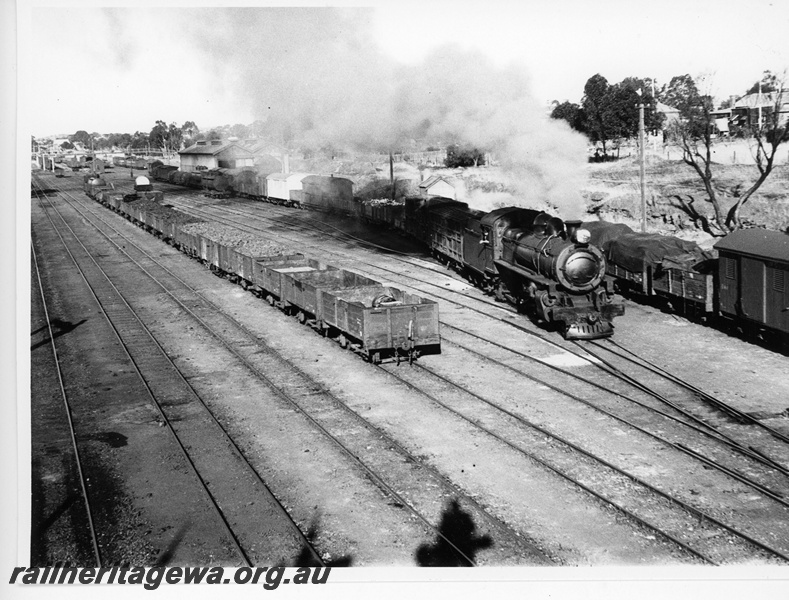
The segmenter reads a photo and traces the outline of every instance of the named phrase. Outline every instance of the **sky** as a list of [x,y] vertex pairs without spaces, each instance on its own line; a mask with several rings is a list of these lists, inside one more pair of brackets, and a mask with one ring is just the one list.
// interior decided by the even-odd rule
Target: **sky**
[[[136,3],[136,8],[104,9],[86,0],[47,5],[31,0],[18,1],[20,78],[19,106],[33,135],[69,134],[81,129],[103,133],[149,131],[158,119],[168,123],[194,120],[201,129],[224,124],[249,123],[283,110],[290,97],[324,101],[308,87],[326,87],[333,108],[346,92],[365,102],[360,127],[374,118],[368,101],[383,98],[384,110],[396,110],[388,101],[403,93],[401,84],[424,85],[441,69],[465,76],[469,89],[482,94],[482,84],[506,88],[513,80],[538,108],[553,100],[580,102],[586,80],[599,72],[613,84],[628,76],[655,77],[660,85],[681,74],[704,75],[710,91],[720,98],[741,94],[768,69],[779,72],[789,67],[789,1],[753,0],[746,5],[723,0],[640,2],[613,0],[514,1],[384,2],[321,9],[293,5],[287,9],[255,11],[204,10],[195,3],[170,2],[174,9],[159,9]],[[288,88],[287,94],[269,94],[274,82]],[[455,82],[440,91],[463,94]],[[326,112],[309,117],[328,118]]]

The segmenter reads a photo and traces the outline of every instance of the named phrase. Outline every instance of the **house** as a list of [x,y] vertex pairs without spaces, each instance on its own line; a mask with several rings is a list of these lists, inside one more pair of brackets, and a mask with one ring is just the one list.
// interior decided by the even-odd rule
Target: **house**
[[221,140],[202,140],[179,152],[180,162],[180,169],[185,172],[190,172],[223,168],[237,168],[254,166],[254,155],[246,148],[235,142],[225,142]]
[[419,186],[420,195],[425,198],[435,196],[450,198],[456,200],[457,198],[456,188],[451,179],[441,175],[433,175],[422,182]]
[[663,131],[665,131],[669,129],[673,123],[679,121],[680,117],[679,110],[675,108],[657,101],[656,106],[656,112],[664,115],[665,117],[662,127]]
[[775,108],[777,100],[779,102],[780,122],[785,122],[789,116],[789,92],[784,91],[780,96],[777,92],[749,94],[738,99],[732,108],[731,123],[739,127],[759,126],[759,124],[764,125],[766,120]]

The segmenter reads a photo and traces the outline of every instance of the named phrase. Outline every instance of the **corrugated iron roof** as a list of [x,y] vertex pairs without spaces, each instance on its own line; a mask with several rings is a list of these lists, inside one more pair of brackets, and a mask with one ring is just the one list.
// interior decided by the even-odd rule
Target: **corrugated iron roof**
[[454,188],[455,184],[453,180],[445,176],[441,175],[432,175],[425,180],[421,183],[419,185],[420,188],[427,188],[439,182],[439,181],[443,181],[448,184]]
[[778,231],[761,229],[741,229],[731,233],[714,245],[715,249],[733,253],[762,257],[783,262],[789,262],[789,234]]
[[[768,93],[755,93],[749,94],[738,99],[735,103],[734,108],[745,108],[774,107],[778,94],[773,92]],[[789,94],[784,92],[781,98],[783,110],[789,102]]]
[[217,155],[233,148],[239,150],[235,155],[236,157],[245,156],[249,158],[253,158],[253,155],[244,147],[235,142],[230,142],[219,145],[213,145],[209,142],[208,144],[200,144],[199,142],[179,152],[179,155]]
[[656,108],[657,112],[668,114],[679,114],[679,109],[670,106],[660,102],[656,102]]

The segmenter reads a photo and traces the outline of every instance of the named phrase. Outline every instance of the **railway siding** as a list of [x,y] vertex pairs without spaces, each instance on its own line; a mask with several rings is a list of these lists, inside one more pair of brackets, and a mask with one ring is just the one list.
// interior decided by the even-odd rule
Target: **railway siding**
[[[698,550],[716,562],[764,561],[765,555],[708,523],[694,528],[660,502],[649,503],[623,480],[604,473],[586,458],[572,460],[567,450],[503,416],[494,408],[481,406],[468,393],[491,400],[546,427],[572,435],[577,443],[614,462],[621,461],[636,474],[661,481],[668,491],[742,527],[783,550],[785,508],[764,502],[764,497],[740,482],[726,481],[684,455],[696,477],[690,482],[677,477],[677,460],[667,456],[662,467],[652,459],[662,456],[661,443],[647,437],[639,444],[624,425],[571,400],[600,392],[569,375],[578,372],[600,384],[613,380],[597,360],[579,361],[576,346],[551,342],[536,328],[447,275],[439,277],[433,265],[424,270],[414,262],[405,268],[391,257],[358,249],[320,233],[320,247],[308,232],[280,231],[285,219],[265,216],[272,207],[242,203],[243,211],[224,201],[214,212],[211,201],[186,202],[201,219],[209,215],[228,225],[238,218],[241,231],[264,231],[271,241],[327,250],[358,271],[361,256],[364,271],[378,278],[388,272],[393,282],[408,282],[423,294],[442,298],[442,319],[447,325],[511,344],[525,356],[506,356],[486,343],[472,342],[466,350],[454,340],[470,341],[453,332],[441,356],[422,357],[420,364],[445,376],[457,390],[432,380],[411,367],[376,369],[308,331],[273,310],[262,320],[261,302],[220,280],[206,281],[207,297],[242,320],[254,335],[309,377],[306,384],[286,377],[281,386],[301,389],[303,401],[330,423],[333,419],[320,404],[328,392],[403,449],[408,459],[401,464],[384,439],[367,441],[349,421],[337,420],[335,428],[379,469],[389,470],[393,482],[411,476],[402,497],[410,504],[429,506],[427,521],[437,525],[452,509],[452,493],[470,493],[472,502],[460,504],[464,510],[472,510],[480,539],[500,539],[508,527],[527,537],[557,561],[569,564],[661,564],[696,560],[664,536],[634,522],[609,503],[599,501],[550,470],[561,470],[588,486],[601,486],[618,502],[632,505],[665,524],[667,534],[696,542]],[[396,526],[379,530],[386,556],[363,551],[352,536],[344,536],[340,509],[316,519],[299,495],[310,491],[295,472],[312,473],[298,453],[332,456],[331,465],[343,458],[315,446],[315,432],[303,428],[303,444],[286,457],[289,467],[273,467],[267,463],[285,442],[287,425],[276,434],[264,420],[269,404],[255,403],[254,387],[216,364],[227,364],[228,357],[212,359],[211,340],[197,327],[169,349],[196,387],[202,388],[251,455],[258,451],[261,466],[282,484],[292,511],[300,511],[302,527],[311,522],[321,543],[366,561],[398,561],[397,556],[413,555],[413,545],[398,544]],[[170,318],[162,318],[163,295],[148,294],[149,316],[165,339],[176,339],[185,322],[177,309],[164,309]],[[571,357],[570,373],[561,374],[523,359],[530,354],[544,363]],[[264,352],[247,357],[261,371],[282,371]],[[501,564],[502,557],[483,547],[477,557],[482,564]],[[447,409],[451,406],[492,428],[490,434]],[[293,409],[283,405],[277,411],[284,423],[295,424]],[[429,528],[424,530],[410,540],[423,548],[429,543]],[[529,376],[515,374],[512,366],[528,364]],[[538,454],[531,458],[513,448],[516,443]],[[233,337],[230,345],[249,350],[242,337]],[[543,386],[530,377],[537,369],[549,384]],[[430,483],[449,479],[448,494]],[[642,402],[651,394],[627,389]],[[615,387],[623,395],[627,386],[618,380]],[[769,483],[786,485],[782,474]],[[396,381],[404,374],[411,388]],[[173,265],[185,260],[172,254]],[[494,355],[511,367],[493,362]],[[396,499],[390,508],[403,510]],[[413,273],[423,282],[414,285]],[[665,349],[666,340],[655,339]],[[419,488],[428,494],[419,499]]]

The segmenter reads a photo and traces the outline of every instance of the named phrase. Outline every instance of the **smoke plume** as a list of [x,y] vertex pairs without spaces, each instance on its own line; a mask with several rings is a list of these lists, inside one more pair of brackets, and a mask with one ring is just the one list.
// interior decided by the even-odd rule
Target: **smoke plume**
[[[370,9],[301,8],[241,8],[233,9],[190,9],[188,18],[182,17],[173,34],[190,42],[198,56],[211,70],[212,84],[224,86],[249,103],[256,118],[265,122],[285,139],[316,147],[327,145],[339,149],[397,151],[413,142],[439,144],[464,143],[491,153],[509,178],[509,188],[517,190],[509,203],[535,207],[554,206],[562,216],[578,216],[583,207],[579,191],[584,183],[586,140],[546,114],[546,107],[533,98],[527,73],[520,67],[497,68],[481,53],[452,46],[439,48],[417,65],[400,65],[377,49],[373,36],[372,15]],[[476,194],[468,194],[467,200],[473,204]]]

